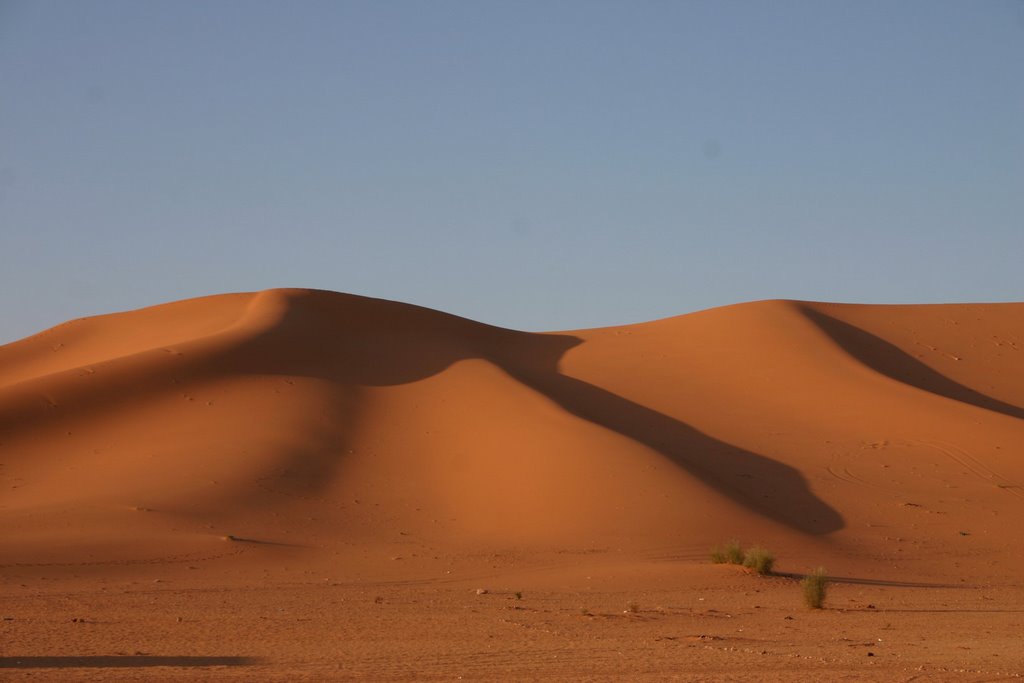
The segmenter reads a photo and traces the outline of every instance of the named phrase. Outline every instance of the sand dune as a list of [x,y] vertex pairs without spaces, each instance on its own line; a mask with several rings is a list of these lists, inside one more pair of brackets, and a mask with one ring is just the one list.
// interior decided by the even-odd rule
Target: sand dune
[[[661,680],[679,675],[729,681],[756,671],[760,680],[893,680],[967,672],[968,680],[999,680],[1024,668],[1019,646],[1024,476],[1024,305],[869,306],[780,301],[750,302],[632,326],[538,334],[510,331],[410,305],[322,291],[272,290],[210,297],[70,322],[0,348],[0,591],[0,668],[48,680],[453,680]],[[709,562],[709,547],[731,539],[772,549],[779,575],[763,580]],[[821,564],[836,578],[828,611],[799,612],[795,576]]]
[[407,543],[432,551],[455,548],[621,549],[641,556],[701,551],[724,538],[757,539],[797,562],[819,557],[864,574],[900,562],[911,575],[928,577],[934,554],[949,553],[990,576],[1014,573],[1024,492],[1024,382],[1024,305],[869,306],[767,301],[730,306],[638,325],[547,334],[514,332],[405,304],[321,291],[272,290],[210,297],[71,322],[0,348],[0,445],[4,564],[150,561],[183,553],[202,555],[227,535],[304,547],[309,558],[359,547]]

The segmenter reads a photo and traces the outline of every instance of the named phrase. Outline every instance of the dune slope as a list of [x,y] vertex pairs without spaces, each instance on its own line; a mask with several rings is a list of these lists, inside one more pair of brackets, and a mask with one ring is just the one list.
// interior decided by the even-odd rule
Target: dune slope
[[763,542],[795,563],[828,557],[834,566],[866,575],[897,565],[913,576],[933,576],[936,557],[950,557],[962,571],[994,577],[1014,576],[1022,538],[1017,524],[1024,498],[1024,305],[864,306],[781,301],[747,303],[631,326],[535,335],[508,330],[405,304],[322,291],[273,290],[202,298],[70,322],[0,349],[0,566],[71,565],[103,568],[227,556],[240,565],[273,561],[260,547],[293,548],[307,562],[339,557],[355,563],[402,547],[417,557],[474,549],[631,553],[643,557],[703,556],[710,545],[731,538]]

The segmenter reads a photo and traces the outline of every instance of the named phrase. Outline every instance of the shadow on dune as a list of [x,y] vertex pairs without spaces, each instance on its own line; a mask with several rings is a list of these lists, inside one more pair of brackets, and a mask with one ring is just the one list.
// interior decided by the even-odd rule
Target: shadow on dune
[[[547,357],[547,364],[537,364],[538,354],[533,354],[534,362],[527,367],[508,362],[494,361],[518,380],[554,401],[569,413],[647,446],[704,483],[749,510],[804,533],[820,535],[842,529],[845,523],[838,512],[813,494],[799,471],[782,463],[713,438],[681,421],[585,381],[564,375],[557,368],[565,348]],[[560,335],[544,337],[560,346],[581,344],[579,338]]]
[[[584,341],[566,334],[533,334],[497,328],[417,306],[338,293],[308,290],[288,290],[264,293],[268,324],[218,345],[192,348],[182,343],[179,355],[146,365],[142,375],[137,368],[119,372],[113,365],[104,369],[103,383],[90,389],[79,383],[58,412],[90,413],[161,391],[181,392],[184,388],[226,376],[301,376],[328,381],[331,397],[328,410],[336,427],[319,436],[317,449],[301,449],[287,457],[275,478],[276,485],[313,491],[329,483],[343,459],[347,429],[356,417],[362,387],[407,384],[435,376],[458,361],[476,358],[489,361],[517,380],[543,394],[574,415],[647,446],[743,507],[806,534],[826,534],[845,526],[839,513],[813,494],[801,474],[794,468],[707,436],[682,421],[560,372],[559,363],[566,352]],[[45,419],[29,407],[0,416],[0,422],[24,426],[32,419]]]
[[267,361],[275,363],[274,373],[325,378],[343,386],[383,386],[410,383],[438,374],[458,361],[473,358],[486,359],[517,380],[553,400],[569,413],[647,446],[740,505],[803,533],[823,535],[845,526],[839,513],[813,494],[799,471],[776,461],[714,439],[676,419],[559,371],[559,362],[567,351],[584,342],[580,338],[562,334],[533,334],[492,327],[436,311],[400,303],[332,293],[313,292],[294,298],[278,324],[222,357],[221,367],[241,372],[268,371]]
[[988,396],[957,382],[934,370],[896,346],[860,328],[808,307],[800,307],[801,312],[846,352],[855,359],[872,369],[895,380],[934,394],[1012,417],[1024,419],[1024,409]]
[[280,365],[273,372],[320,377],[343,385],[382,386],[415,382],[437,374],[464,358],[486,359],[518,381],[557,402],[566,412],[643,444],[747,509],[803,532],[818,535],[843,528],[844,522],[839,513],[814,495],[798,470],[703,434],[683,422],[587,382],[560,374],[558,365],[565,352],[584,341],[571,335],[531,334],[486,326],[452,315],[406,304],[334,294],[314,293],[296,300],[288,307],[280,324],[223,357],[223,364],[240,372],[265,371],[268,358]]
[[9,656],[0,657],[0,669],[83,668],[129,668],[170,667],[185,668],[226,666],[230,667],[249,666],[259,663],[258,659],[250,657],[224,656],[162,656],[140,655],[117,655],[115,656],[29,656],[25,657]]

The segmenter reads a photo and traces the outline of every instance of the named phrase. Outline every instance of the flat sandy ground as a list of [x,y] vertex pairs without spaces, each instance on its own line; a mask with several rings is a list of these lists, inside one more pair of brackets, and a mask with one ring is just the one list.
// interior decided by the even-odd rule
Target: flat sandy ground
[[286,571],[249,583],[223,576],[217,566],[199,567],[186,576],[154,567],[128,578],[103,580],[25,573],[4,587],[0,679],[64,681],[185,681],[228,680],[295,681],[548,680],[869,681],[998,681],[1024,676],[1024,592],[1018,586],[902,585],[884,581],[842,580],[830,586],[824,610],[804,608],[796,578],[755,576],[735,567],[675,559],[620,564],[612,557],[551,557],[539,565],[520,568],[511,556],[487,558],[449,558],[437,564],[450,567],[433,578],[355,581]]

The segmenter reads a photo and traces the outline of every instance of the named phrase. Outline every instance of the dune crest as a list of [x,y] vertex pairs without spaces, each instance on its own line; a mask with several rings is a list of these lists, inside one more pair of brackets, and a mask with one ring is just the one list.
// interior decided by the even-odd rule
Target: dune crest
[[997,574],[1006,539],[1019,536],[1013,518],[1024,500],[1024,420],[1024,305],[862,306],[783,301],[740,304],[632,326],[537,334],[502,329],[416,306],[332,292],[290,289],[207,297],[74,321],[0,348],[0,514],[6,529],[1,564],[72,562],[98,554],[111,563],[139,561],[171,552],[203,554],[228,535],[336,555],[354,547],[401,542],[424,548],[620,548],[640,554],[699,552],[728,537],[758,538],[796,556],[829,553],[845,562],[870,564],[886,553],[876,528],[913,539],[922,571],[929,553],[942,551],[954,533],[971,529],[963,560],[993,552]]

